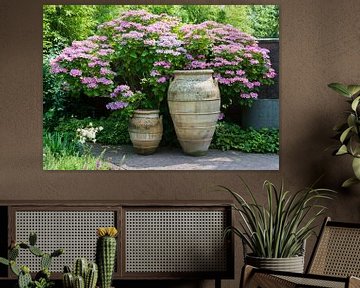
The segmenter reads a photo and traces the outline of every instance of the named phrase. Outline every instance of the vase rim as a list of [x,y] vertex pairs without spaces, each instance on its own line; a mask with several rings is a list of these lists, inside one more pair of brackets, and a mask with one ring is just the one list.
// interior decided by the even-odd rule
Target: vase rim
[[174,70],[173,73],[176,74],[180,74],[184,75],[193,74],[199,75],[200,74],[213,74],[214,72],[214,70],[210,69],[196,69],[194,70]]

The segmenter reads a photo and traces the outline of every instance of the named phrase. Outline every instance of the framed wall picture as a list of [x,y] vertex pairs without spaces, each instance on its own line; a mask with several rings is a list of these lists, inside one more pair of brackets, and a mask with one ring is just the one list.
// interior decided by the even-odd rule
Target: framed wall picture
[[275,5],[43,5],[43,170],[279,170],[279,7]]

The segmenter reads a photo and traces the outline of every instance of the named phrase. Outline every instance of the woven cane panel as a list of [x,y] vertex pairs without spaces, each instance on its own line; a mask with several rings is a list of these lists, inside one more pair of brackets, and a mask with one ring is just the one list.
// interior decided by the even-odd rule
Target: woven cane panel
[[343,282],[327,280],[319,279],[304,278],[300,277],[284,276],[280,276],[278,275],[273,278],[280,278],[288,281],[294,284],[293,288],[294,287],[320,287],[325,288],[323,287],[330,288],[344,288],[346,287],[345,282],[345,278]]
[[126,249],[125,272],[221,272],[226,271],[226,251],[223,238],[223,233],[226,224],[224,211],[182,211],[145,211],[126,211],[126,241],[125,245]]
[[310,273],[335,276],[342,276],[346,277],[351,275],[353,276],[360,277],[360,229],[339,227],[326,227],[323,233],[324,237],[322,239],[311,269]]
[[[24,241],[28,243],[29,233],[33,231],[37,233],[37,246],[45,252],[50,253],[57,249],[62,248],[66,251],[64,254],[53,259],[50,269],[53,272],[62,272],[64,265],[72,266],[75,259],[79,257],[85,257],[89,260],[95,261],[96,241],[96,228],[106,226],[115,226],[115,211],[16,211],[16,242]],[[28,265],[31,271],[39,271],[40,267],[40,258],[34,256],[28,251],[21,250],[18,258],[19,262]]]

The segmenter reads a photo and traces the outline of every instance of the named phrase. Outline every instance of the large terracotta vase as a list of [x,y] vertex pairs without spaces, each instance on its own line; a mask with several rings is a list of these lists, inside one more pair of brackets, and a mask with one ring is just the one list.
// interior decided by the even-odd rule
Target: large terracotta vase
[[141,110],[139,109],[134,112],[133,116],[130,120],[128,129],[133,146],[136,153],[143,155],[148,155],[154,153],[159,145],[162,137],[163,131],[162,116],[159,116],[159,110]]
[[205,155],[208,150],[210,144],[213,136],[220,111],[220,93],[217,81],[212,78],[213,70],[176,70],[174,73],[174,78],[169,87],[168,92],[168,103],[170,112],[177,136],[184,153],[194,156],[198,156]]

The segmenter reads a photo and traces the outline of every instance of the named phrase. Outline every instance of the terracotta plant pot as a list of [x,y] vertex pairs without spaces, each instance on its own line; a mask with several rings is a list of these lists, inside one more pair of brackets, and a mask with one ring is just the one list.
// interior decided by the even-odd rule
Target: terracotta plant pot
[[133,117],[129,120],[129,127],[128,129],[133,146],[136,153],[142,155],[148,155],[154,153],[159,145],[162,137],[163,131],[162,116],[159,116],[159,110],[142,110],[138,109],[140,110],[135,110]]
[[220,93],[217,81],[212,78],[213,70],[176,70],[174,73],[174,78],[169,87],[168,92],[168,103],[170,112],[177,136],[184,153],[194,156],[198,156],[205,155],[211,142],[213,136],[220,111]]

